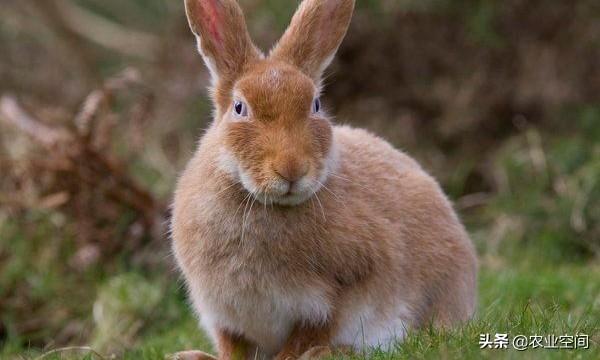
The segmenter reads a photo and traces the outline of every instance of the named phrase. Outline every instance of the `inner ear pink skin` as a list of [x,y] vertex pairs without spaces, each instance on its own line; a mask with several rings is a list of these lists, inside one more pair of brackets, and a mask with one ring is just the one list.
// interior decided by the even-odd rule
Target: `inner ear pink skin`
[[222,36],[220,30],[222,23],[218,7],[218,0],[197,0],[198,6],[204,9],[195,17],[201,19],[208,24],[208,29],[210,33],[212,42],[216,45],[223,47],[223,41]]

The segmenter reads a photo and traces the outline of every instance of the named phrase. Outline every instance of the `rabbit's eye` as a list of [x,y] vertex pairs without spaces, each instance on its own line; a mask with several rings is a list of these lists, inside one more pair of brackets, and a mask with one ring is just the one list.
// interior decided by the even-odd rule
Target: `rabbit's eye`
[[235,115],[241,117],[247,117],[248,115],[248,111],[247,106],[244,102],[240,101],[235,101],[233,107],[234,116]]
[[313,100],[312,111],[313,113],[317,113],[320,112],[321,108],[321,103],[320,98],[315,98],[314,102]]

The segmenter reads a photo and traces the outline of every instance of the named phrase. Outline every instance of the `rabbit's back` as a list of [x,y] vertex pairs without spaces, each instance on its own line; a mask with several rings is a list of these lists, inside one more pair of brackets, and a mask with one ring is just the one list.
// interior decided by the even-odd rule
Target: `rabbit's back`
[[[466,320],[473,315],[475,304],[477,261],[471,241],[450,203],[435,180],[421,168],[417,162],[382,139],[363,130],[343,126],[334,128],[335,138],[340,150],[340,161],[333,179],[338,182],[338,192],[344,193],[344,198],[352,199],[352,205],[348,205],[347,223],[361,222],[347,228],[366,226],[371,220],[377,222],[387,230],[373,235],[372,241],[380,247],[384,257],[377,258],[372,281],[361,284],[364,288],[347,296],[343,299],[350,304],[368,296],[383,309],[404,315],[404,324],[419,327],[432,322],[446,327]],[[346,318],[347,324],[356,323],[356,317],[349,311]],[[365,214],[362,218],[356,214]]]

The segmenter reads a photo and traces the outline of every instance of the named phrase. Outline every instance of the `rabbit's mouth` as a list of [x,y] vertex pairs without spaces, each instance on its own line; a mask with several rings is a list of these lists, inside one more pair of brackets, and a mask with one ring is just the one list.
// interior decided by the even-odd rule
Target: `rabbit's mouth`
[[287,180],[276,173],[267,173],[257,172],[250,169],[245,169],[232,153],[221,147],[218,164],[220,169],[226,172],[260,203],[265,205],[296,206],[301,204],[311,199],[318,193],[327,181],[330,173],[334,172],[338,158],[337,153],[333,148],[320,165],[314,166],[304,175],[292,181]]
[[245,189],[254,196],[257,201],[263,204],[268,205],[295,206],[302,204],[314,196],[314,194],[320,190],[321,184],[319,180],[314,178],[306,177],[292,183],[278,178],[274,178],[260,185],[255,181],[244,171],[240,171],[240,181]]
[[271,204],[275,205],[288,206],[295,206],[299,205],[307,200],[315,194],[313,193],[308,193],[306,194],[293,194],[281,196],[272,196],[257,194],[255,194],[255,197],[259,202],[267,205]]
[[319,189],[312,191],[306,191],[298,193],[290,193],[280,196],[275,196],[264,194],[255,194],[255,197],[258,201],[267,205],[271,204],[285,206],[296,206],[301,204],[313,197]]

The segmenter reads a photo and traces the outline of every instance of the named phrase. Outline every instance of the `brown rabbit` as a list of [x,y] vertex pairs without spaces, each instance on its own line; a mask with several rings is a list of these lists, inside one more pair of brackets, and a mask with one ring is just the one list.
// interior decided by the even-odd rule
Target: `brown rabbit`
[[[279,43],[266,57],[252,44],[241,9],[235,0],[185,0],[187,16],[213,80],[212,95],[216,109],[213,122],[200,141],[198,149],[180,179],[175,195],[172,228],[174,253],[183,272],[191,299],[205,329],[215,343],[219,358],[296,358],[305,353],[317,356],[326,347],[359,350],[374,347],[388,347],[403,339],[407,331],[432,324],[439,327],[453,326],[469,319],[475,310],[477,261],[472,243],[440,187],[413,159],[367,131],[332,124],[323,110],[319,98],[322,72],[329,65],[347,30],[354,8],[354,0],[304,0]],[[211,357],[195,351],[178,354],[180,358],[199,359]]]

